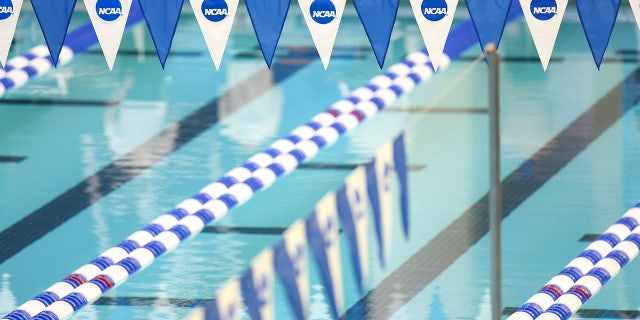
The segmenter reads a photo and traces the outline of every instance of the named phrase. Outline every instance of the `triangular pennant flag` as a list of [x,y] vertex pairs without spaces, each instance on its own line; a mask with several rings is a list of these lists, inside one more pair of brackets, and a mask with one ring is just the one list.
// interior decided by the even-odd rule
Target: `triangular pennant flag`
[[141,8],[151,34],[162,68],[164,68],[176,29],[178,21],[182,8],[184,0],[165,0],[160,5],[157,0],[139,0]]
[[368,246],[367,237],[368,233],[367,229],[368,223],[367,215],[368,207],[366,178],[365,167],[359,166],[346,178],[345,185],[337,192],[336,197],[338,212],[344,230],[347,236],[351,251],[351,255],[358,288],[362,295],[368,276]]
[[408,196],[409,192],[408,188],[408,169],[406,151],[404,139],[404,134],[401,135],[395,139],[393,143],[394,167],[398,177],[400,188],[401,210],[402,222],[405,238],[408,239],[409,235],[409,201]]
[[637,26],[640,28],[640,0],[629,0],[629,4],[631,8],[636,21]]
[[305,224],[303,220],[298,220],[284,232],[282,241],[274,247],[274,263],[275,269],[284,285],[290,305],[297,320],[303,320],[307,317],[309,306],[310,294],[309,275],[307,257],[307,241]]
[[22,5],[23,0],[0,0],[0,62],[4,67],[6,64],[7,57],[11,46]]
[[611,35],[617,16],[620,5],[620,0],[603,0],[593,1],[577,0],[576,5],[581,22],[591,50],[595,63],[599,69]]
[[380,262],[384,266],[386,263],[386,258],[389,253],[391,241],[392,207],[392,180],[391,180],[393,160],[393,151],[391,143],[386,143],[378,152],[374,160],[365,165],[366,171],[368,195],[371,203],[378,242],[378,250]]
[[467,0],[466,2],[468,10],[474,24],[479,41],[483,51],[488,43],[495,43],[497,48],[498,47],[506,22],[507,17],[511,4],[512,0]]
[[314,213],[309,216],[306,224],[309,244],[320,269],[321,277],[332,307],[333,318],[337,319],[342,313],[344,309],[342,277],[339,243],[339,231],[336,201],[336,196],[334,192],[330,192],[317,203],[315,209]]
[[30,0],[41,28],[48,48],[54,65],[57,66],[58,60],[66,35],[67,30],[70,22],[71,16],[75,6],[76,0]]
[[284,24],[285,20],[290,4],[290,0],[246,0],[246,6],[254,28],[265,61],[270,68],[275,52]]
[[447,37],[451,28],[458,0],[411,0],[411,5],[417,22],[428,52],[434,70],[437,70],[440,58],[444,49]]
[[110,71],[112,70],[121,41],[129,14],[131,8],[132,0],[84,0],[85,5],[98,39]]
[[206,42],[209,51],[215,66],[218,70],[220,65],[226,46],[237,10],[239,0],[190,0],[191,5]]
[[371,45],[380,68],[383,67],[386,55],[389,45],[392,31],[395,21],[399,4],[399,0],[354,0],[354,5],[359,16]]
[[561,23],[567,6],[568,0],[520,0],[520,4],[531,33],[535,45],[544,70],[546,71],[556,40]]
[[269,320],[274,319],[274,270],[273,251],[271,248],[267,248],[252,260],[250,268],[241,278],[241,291],[251,319],[256,320]]
[[205,319],[210,320],[236,320],[240,319],[242,307],[242,301],[240,297],[240,283],[237,278],[233,278],[223,285],[217,292],[215,300],[208,303],[205,307]]
[[343,13],[346,0],[298,0],[299,4],[317,50],[326,71],[329,62]]

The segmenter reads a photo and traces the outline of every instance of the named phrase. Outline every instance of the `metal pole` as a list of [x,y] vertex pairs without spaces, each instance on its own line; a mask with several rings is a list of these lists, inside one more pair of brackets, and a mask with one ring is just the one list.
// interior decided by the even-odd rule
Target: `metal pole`
[[501,231],[502,209],[500,177],[500,109],[499,67],[500,58],[495,44],[490,43],[485,49],[489,67],[488,85],[489,91],[489,137],[490,171],[489,214],[490,240],[491,276],[491,294],[492,316],[492,320],[498,320],[502,318],[502,288],[501,259]]

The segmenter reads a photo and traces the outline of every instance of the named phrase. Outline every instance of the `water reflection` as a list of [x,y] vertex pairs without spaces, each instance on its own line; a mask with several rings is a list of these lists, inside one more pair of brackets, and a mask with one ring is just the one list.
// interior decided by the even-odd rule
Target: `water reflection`
[[6,273],[2,273],[2,279],[0,283],[0,315],[4,315],[17,307],[17,300],[10,288],[10,274]]

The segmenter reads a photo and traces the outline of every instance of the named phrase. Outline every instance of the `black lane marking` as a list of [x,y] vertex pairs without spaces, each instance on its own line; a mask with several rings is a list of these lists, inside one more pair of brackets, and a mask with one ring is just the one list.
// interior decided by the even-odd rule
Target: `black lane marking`
[[[298,169],[304,169],[325,170],[353,170],[357,168],[360,164],[336,163],[318,163],[311,162],[307,163],[299,164]],[[409,164],[408,167],[409,171],[420,171],[426,168],[426,164]]]
[[585,234],[578,240],[581,242],[592,242],[596,240],[602,234]]
[[465,114],[469,113],[474,114],[487,114],[489,109],[483,108],[460,108],[456,107],[454,108],[432,107],[411,107],[401,108],[396,107],[392,108],[386,108],[382,110],[386,112],[411,113],[449,113],[456,114],[461,113]]
[[[388,319],[402,306],[413,298],[479,240],[488,233],[488,196],[486,193],[482,198],[444,229],[356,303],[343,315],[343,319]],[[633,72],[563,130],[502,181],[503,199],[503,219],[507,217],[519,206],[578,155],[624,114],[635,106],[640,100],[640,68],[636,68]]]
[[[501,62],[514,63],[540,63],[540,57],[529,56],[531,57],[525,56],[520,57],[516,56],[501,56]],[[464,61],[468,62],[470,61],[474,61],[479,58],[476,56],[464,56],[466,57],[461,57],[456,60],[460,61]],[[566,59],[563,57],[551,57],[549,62],[562,62]]]
[[[599,318],[616,319],[636,319],[640,317],[640,311],[636,310],[626,310],[604,309],[582,309],[577,311],[576,315],[582,318],[601,319]],[[514,313],[518,308],[516,307],[505,307],[502,313],[504,315],[510,315]]]
[[140,297],[105,297],[103,296],[93,303],[94,305],[109,306],[131,306],[136,307],[141,306],[150,307],[185,307],[192,308],[203,303],[211,301],[211,299],[193,299],[171,298]]
[[203,229],[202,233],[230,234],[247,234],[270,235],[282,235],[287,228],[281,227],[244,227],[222,226],[217,226],[208,226]]
[[24,156],[4,156],[0,155],[0,163],[19,163],[25,160],[27,158]]
[[45,105],[49,106],[51,105],[72,106],[114,106],[119,104],[121,102],[118,100],[88,100],[54,99],[40,99],[18,98],[12,98],[8,99],[4,98],[0,100],[0,104],[8,104],[31,105]]
[[[131,56],[137,56],[141,55],[148,56],[157,56],[157,52],[152,50],[146,50],[140,51],[133,49],[122,49],[118,51],[118,55]],[[202,55],[206,52],[202,51],[170,51],[168,56],[187,57],[197,57]],[[96,55],[103,55],[103,52],[100,50],[92,50],[84,52],[86,53]]]
[[286,79],[310,63],[312,59],[298,59],[296,64],[290,65],[277,60],[273,64],[271,70],[265,68],[243,82],[226,91],[214,99],[128,153],[117,159],[93,175],[84,180],[6,229],[0,233],[0,265],[2,263],[102,198],[136,177],[213,126],[220,120],[234,112],[269,90],[276,84]]

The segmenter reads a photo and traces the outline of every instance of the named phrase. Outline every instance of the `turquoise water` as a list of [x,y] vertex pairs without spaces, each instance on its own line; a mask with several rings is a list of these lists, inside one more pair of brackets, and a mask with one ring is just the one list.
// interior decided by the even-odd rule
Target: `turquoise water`
[[[5,314],[53,284],[256,153],[380,73],[353,8],[347,10],[329,69],[325,72],[318,58],[305,65],[314,47],[296,5],[290,11],[276,57],[281,65],[300,69],[278,83],[283,71],[267,72],[244,7],[239,12],[221,69],[216,72],[193,16],[183,13],[165,71],[161,69],[151,43],[146,26],[140,25],[127,33],[113,72],[109,72],[99,49],[78,56],[69,64],[3,97],[0,106],[0,155],[26,157],[20,162],[0,162],[0,231],[7,228],[69,191],[82,181],[88,181],[69,204],[93,203],[0,264],[0,314]],[[639,199],[640,117],[640,111],[632,97],[637,90],[639,55],[625,52],[638,50],[638,30],[626,10],[616,26],[601,71],[596,70],[574,11],[567,13],[548,71],[543,73],[525,23],[519,20],[507,27],[502,44],[502,177],[521,174],[525,179],[547,178],[541,188],[527,192],[503,223],[504,307],[517,307],[589,244],[578,239],[602,232]],[[411,241],[402,239],[399,219],[394,220],[393,252],[386,268],[379,267],[372,244],[369,289],[378,290],[389,276],[403,280],[391,285],[392,293],[362,302],[354,284],[345,238],[341,240],[346,309],[370,309],[370,318],[389,313],[393,319],[486,319],[490,318],[488,236],[469,242],[480,231],[462,215],[488,191],[486,66],[472,61],[481,53],[475,46],[460,60],[394,103],[388,110],[371,119],[310,161],[315,164],[359,164],[369,160],[381,145],[399,133],[411,120],[416,123],[406,131],[410,164],[417,169],[410,171]],[[183,319],[197,300],[210,299],[225,281],[242,273],[262,249],[279,241],[279,234],[201,233],[104,296],[114,299],[83,308],[73,319]],[[215,224],[219,226],[284,228],[308,214],[323,195],[339,187],[350,170],[301,168],[286,176]],[[546,174],[538,151],[604,97],[605,114],[617,113],[616,120],[570,161],[550,157],[562,168],[555,174]],[[640,306],[638,264],[632,262],[583,308],[594,310],[638,310]],[[175,138],[188,129],[175,124],[202,106],[244,83],[243,96],[265,84],[270,88],[238,106],[233,98],[218,100],[218,122],[177,150]],[[412,17],[402,12],[393,32],[387,67],[421,46],[421,39]],[[43,41],[31,14],[22,14],[12,57]],[[315,265],[312,269],[311,319],[330,317]],[[426,253],[426,263],[403,269],[441,232],[455,232],[465,235]],[[148,152],[128,162],[118,160],[160,134],[170,143],[151,146]],[[291,318],[281,286],[277,288],[276,318]],[[583,133],[594,132],[606,116],[595,111]],[[453,260],[440,273],[428,260],[449,257]],[[136,173],[107,195],[104,188]],[[96,174],[114,162],[118,169],[105,176]],[[431,276],[435,279],[410,290],[406,286]],[[78,12],[71,27],[87,20]],[[545,152],[562,154],[565,145]],[[54,215],[69,209],[64,204],[50,214]],[[420,108],[433,108],[416,120]],[[459,245],[464,248],[462,255],[453,255]]]

